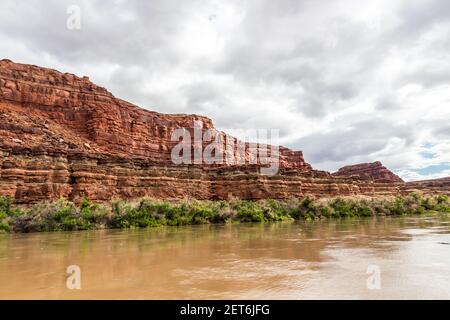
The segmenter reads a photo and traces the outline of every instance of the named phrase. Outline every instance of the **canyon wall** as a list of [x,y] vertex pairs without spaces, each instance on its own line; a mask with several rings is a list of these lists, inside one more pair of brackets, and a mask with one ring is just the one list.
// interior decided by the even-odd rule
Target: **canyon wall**
[[[347,167],[333,174],[313,169],[304,159],[302,152],[279,147],[279,171],[274,175],[261,175],[261,167],[268,166],[257,158],[253,162],[248,142],[243,153],[224,147],[223,156],[233,158],[236,163],[208,164],[175,164],[171,159],[172,148],[179,142],[171,138],[174,131],[183,128],[193,136],[196,122],[202,124],[201,132],[212,131],[222,138],[222,144],[229,138],[238,145],[239,141],[222,132],[216,131],[210,118],[197,115],[168,115],[146,110],[115,97],[105,89],[92,83],[88,78],[31,65],[18,64],[8,60],[0,60],[0,195],[15,196],[16,202],[26,204],[48,199],[64,197],[77,201],[85,197],[98,201],[106,201],[116,198],[134,198],[146,196],[158,198],[175,199],[187,197],[199,199],[227,199],[231,198],[256,199],[270,198],[283,199],[308,195],[315,197],[346,195],[364,195],[375,196],[399,194],[417,190],[448,193],[450,180],[413,183],[406,183],[379,163]],[[271,154],[271,146],[257,145],[257,151]],[[196,146],[190,145],[193,154]]]
[[377,161],[373,163],[366,163],[347,166],[340,168],[337,172],[333,173],[333,176],[338,177],[354,177],[359,178],[365,180],[372,180],[376,182],[387,182],[385,183],[395,182],[393,183],[404,182],[401,178],[382,165],[382,162]]

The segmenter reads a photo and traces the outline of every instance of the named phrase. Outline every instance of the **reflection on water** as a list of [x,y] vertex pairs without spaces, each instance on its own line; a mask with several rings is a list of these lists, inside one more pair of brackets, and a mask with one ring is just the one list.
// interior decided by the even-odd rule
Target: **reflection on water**
[[[448,216],[356,219],[270,224],[211,225],[176,228],[172,227],[144,230],[109,230],[86,232],[0,235],[0,298],[65,299],[222,299],[308,299],[313,298],[338,299],[392,299],[450,299],[450,244],[450,220]],[[66,285],[68,265],[78,265],[81,269],[81,290],[67,290]],[[366,283],[369,276],[366,272],[369,265],[380,267],[381,289],[368,290]]]

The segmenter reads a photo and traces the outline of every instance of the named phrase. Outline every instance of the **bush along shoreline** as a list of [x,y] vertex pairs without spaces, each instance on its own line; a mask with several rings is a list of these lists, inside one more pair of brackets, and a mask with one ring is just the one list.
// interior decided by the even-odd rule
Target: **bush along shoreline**
[[417,193],[413,193],[407,196],[383,198],[344,197],[314,200],[308,197],[283,201],[271,200],[250,201],[246,200],[214,201],[183,200],[179,201],[168,201],[145,198],[132,201],[114,201],[109,204],[96,204],[87,199],[82,200],[79,206],[65,199],[40,203],[28,208],[13,205],[14,199],[10,197],[0,197],[0,233],[19,232],[34,232],[67,231],[102,229],[133,228],[141,228],[163,226],[174,226],[216,223],[251,222],[271,222],[291,220],[312,220],[330,218],[365,217],[378,216],[396,216],[412,214],[423,214],[429,212],[441,212],[450,213],[450,201],[448,196],[442,195],[424,195]]

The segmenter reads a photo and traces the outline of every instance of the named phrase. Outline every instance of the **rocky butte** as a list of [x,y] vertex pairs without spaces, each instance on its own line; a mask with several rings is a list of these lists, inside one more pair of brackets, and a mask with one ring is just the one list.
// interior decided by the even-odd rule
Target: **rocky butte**
[[347,166],[340,168],[337,172],[333,173],[333,176],[338,177],[354,177],[360,179],[371,180],[376,182],[393,183],[402,183],[403,181],[401,178],[382,165],[382,162],[377,161],[373,163],[366,163]]
[[[32,65],[20,64],[5,59],[0,61],[0,194],[14,196],[16,202],[25,204],[62,197],[77,201],[85,197],[98,201],[106,201],[116,198],[134,198],[146,196],[169,199],[190,198],[215,200],[232,198],[253,199],[269,198],[284,199],[309,195],[313,197],[325,197],[355,195],[380,196],[404,194],[417,190],[429,193],[450,193],[450,178],[444,179],[406,183],[378,162],[345,167],[333,174],[313,169],[304,159],[302,152],[280,147],[279,169],[276,175],[262,175],[259,170],[263,164],[259,163],[239,165],[174,164],[171,159],[171,151],[176,144],[171,138],[173,131],[182,128],[192,133],[195,121],[203,122],[203,130],[214,129],[212,121],[204,116],[183,114],[169,115],[146,110],[115,97],[105,89],[94,84],[88,78]],[[243,156],[247,159],[251,156],[247,151]],[[226,150],[234,155],[237,150]]]

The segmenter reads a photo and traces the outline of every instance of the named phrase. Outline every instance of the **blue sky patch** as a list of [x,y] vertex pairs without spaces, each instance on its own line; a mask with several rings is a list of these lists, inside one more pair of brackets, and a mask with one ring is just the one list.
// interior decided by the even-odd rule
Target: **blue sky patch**
[[448,164],[442,164],[432,165],[421,169],[413,170],[416,172],[422,175],[438,174],[439,173],[445,170],[450,170],[450,163]]
[[427,159],[432,159],[435,155],[435,153],[427,151],[422,151],[421,153],[420,151],[420,156],[421,154],[422,158]]

